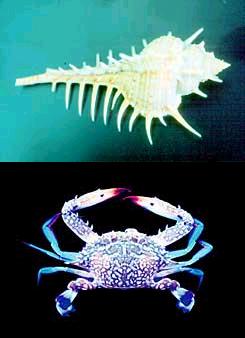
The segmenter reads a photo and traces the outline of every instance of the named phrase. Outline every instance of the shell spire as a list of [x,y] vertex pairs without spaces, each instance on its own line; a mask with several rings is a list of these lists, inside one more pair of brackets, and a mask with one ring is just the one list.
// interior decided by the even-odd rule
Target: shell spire
[[185,121],[180,112],[181,97],[193,93],[207,99],[206,94],[199,88],[200,84],[209,80],[219,83],[223,82],[217,75],[231,64],[215,57],[214,54],[206,51],[204,42],[194,43],[203,31],[202,27],[185,40],[175,37],[170,31],[166,36],[162,36],[150,42],[143,39],[143,50],[137,54],[134,46],[131,47],[130,55],[119,53],[119,59],[114,58],[110,49],[107,57],[108,63],[103,63],[99,53],[96,54],[95,66],[89,66],[84,62],[81,68],[69,64],[69,69],[58,68],[54,69],[47,68],[45,73],[23,78],[16,79],[15,86],[25,86],[46,83],[50,83],[53,93],[58,83],[65,83],[65,108],[69,109],[72,85],[79,85],[78,104],[78,113],[82,114],[83,99],[87,86],[93,86],[90,112],[92,121],[95,121],[97,99],[100,92],[100,87],[106,87],[103,111],[103,120],[106,125],[109,111],[115,109],[119,96],[123,99],[117,113],[117,129],[121,132],[121,124],[128,107],[132,107],[133,111],[129,121],[129,129],[131,133],[135,121],[140,116],[145,117],[145,128],[149,143],[153,144],[151,132],[152,120],[155,118],[166,127],[165,117],[171,116],[185,128],[198,137],[202,136]]

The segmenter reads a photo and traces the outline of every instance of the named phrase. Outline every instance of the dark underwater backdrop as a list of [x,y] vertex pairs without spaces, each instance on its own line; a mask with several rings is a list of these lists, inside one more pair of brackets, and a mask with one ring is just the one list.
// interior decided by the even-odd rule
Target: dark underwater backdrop
[[[244,137],[244,120],[242,91],[244,67],[244,56],[242,44],[242,33],[244,36],[242,0],[178,0],[164,1],[150,0],[107,0],[33,1],[27,0],[17,1],[0,0],[0,161],[126,161],[231,160],[236,161],[244,159],[243,151]],[[74,87],[69,111],[66,111],[64,101],[65,89],[64,85],[59,85],[56,94],[51,93],[50,85],[31,86],[27,88],[15,87],[15,78],[44,72],[47,67],[55,68],[59,66],[66,68],[70,63],[80,67],[83,61],[94,66],[96,52],[101,53],[102,61],[106,61],[110,47],[117,58],[119,52],[130,53],[130,45],[135,45],[137,53],[142,49],[142,37],[150,41],[171,31],[176,36],[185,39],[201,27],[204,27],[204,31],[197,41],[205,40],[207,50],[214,52],[217,57],[229,62],[232,66],[219,75],[225,81],[221,84],[209,82],[201,85],[201,89],[208,94],[207,100],[194,94],[184,98],[180,110],[186,120],[204,136],[201,140],[188,132],[171,118],[167,118],[167,129],[155,120],[152,130],[154,146],[150,146],[145,133],[144,118],[139,118],[132,133],[128,133],[129,112],[124,120],[122,131],[119,135],[116,126],[116,109],[112,113],[108,126],[104,127],[102,115],[103,97],[99,103],[95,124],[91,121],[89,112],[91,90],[87,95],[83,115],[79,118],[77,104],[78,88]]]

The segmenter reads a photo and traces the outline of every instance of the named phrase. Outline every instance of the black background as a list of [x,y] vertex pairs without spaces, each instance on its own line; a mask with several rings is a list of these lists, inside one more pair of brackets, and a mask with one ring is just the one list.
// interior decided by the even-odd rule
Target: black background
[[[2,166],[2,177],[8,187],[9,196],[2,194],[3,200],[13,209],[8,215],[8,228],[16,231],[16,262],[14,266],[8,261],[12,271],[7,281],[12,281],[11,287],[6,283],[8,287],[6,304],[10,305],[9,313],[16,318],[13,328],[26,335],[41,333],[48,336],[54,333],[65,337],[73,335],[84,337],[96,335],[130,336],[134,333],[136,337],[145,336],[181,336],[199,335],[204,332],[217,333],[224,329],[237,330],[236,322],[239,311],[236,303],[240,301],[242,284],[237,275],[239,271],[235,266],[240,254],[237,241],[243,224],[235,222],[235,217],[240,211],[237,206],[238,195],[242,188],[242,175],[244,168],[243,164],[221,163],[123,163],[51,164],[39,164],[14,164]],[[193,265],[204,270],[205,276],[202,286],[196,293],[196,303],[190,314],[183,314],[176,308],[175,299],[170,293],[153,290],[135,290],[123,291],[100,289],[80,293],[74,302],[77,310],[70,318],[61,318],[56,311],[54,299],[57,295],[65,290],[68,282],[73,279],[73,275],[62,273],[44,276],[39,287],[36,283],[37,272],[41,267],[61,265],[59,262],[22,244],[23,240],[48,249],[50,248],[41,230],[43,222],[60,210],[64,202],[74,197],[96,189],[112,187],[130,187],[135,195],[156,196],[175,205],[179,205],[207,225],[200,238],[214,245],[214,251]],[[156,233],[159,228],[172,223],[127,202],[116,199],[87,210],[83,213],[95,226],[95,230],[100,233],[112,230],[123,230],[128,227],[135,227],[140,231],[150,234]],[[54,227],[62,250],[80,250],[83,243],[59,220]],[[173,277],[195,291],[196,281],[194,276],[177,274]],[[176,247],[183,247],[184,242]]]

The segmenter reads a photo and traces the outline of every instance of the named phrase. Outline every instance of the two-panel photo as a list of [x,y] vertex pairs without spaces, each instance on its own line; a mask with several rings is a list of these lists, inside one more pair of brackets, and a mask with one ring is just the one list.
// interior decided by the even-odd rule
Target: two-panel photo
[[10,329],[22,335],[88,336],[107,335],[115,337],[169,335],[196,336],[200,330],[218,332],[221,327],[235,330],[237,317],[234,295],[240,292],[233,255],[238,256],[237,233],[235,218],[239,214],[238,203],[244,182],[245,141],[244,94],[244,9],[242,0],[174,0],[170,1],[146,0],[30,0],[14,1],[0,0],[0,7],[0,169],[2,181],[1,205],[12,208],[3,229],[10,230],[15,247],[15,258],[6,257],[11,273],[6,275],[5,285],[8,307],[7,315],[15,324]]

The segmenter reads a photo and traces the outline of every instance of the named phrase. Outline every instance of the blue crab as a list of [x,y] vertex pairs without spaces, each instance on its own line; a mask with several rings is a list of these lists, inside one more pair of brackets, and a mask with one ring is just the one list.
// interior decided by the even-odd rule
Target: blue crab
[[[56,298],[56,308],[62,316],[69,315],[74,309],[72,303],[79,291],[100,288],[120,289],[143,288],[151,288],[170,291],[177,300],[177,306],[184,312],[190,312],[195,302],[195,296],[193,292],[184,288],[175,280],[168,278],[169,275],[180,272],[186,272],[198,276],[200,286],[204,274],[201,270],[188,267],[212,251],[212,246],[204,241],[198,241],[201,248],[191,259],[184,261],[176,261],[175,259],[189,253],[195,245],[203,229],[203,223],[195,219],[180,207],[176,207],[155,197],[154,198],[139,196],[127,196],[130,190],[122,188],[100,189],[75,198],[65,203],[60,213],[56,214],[44,224],[42,229],[54,252],[49,251],[28,243],[27,245],[63,262],[69,266],[44,267],[39,270],[38,281],[43,274],[59,272],[67,272],[79,277],[69,282],[67,289]],[[87,221],[78,215],[77,211],[105,201],[113,197],[122,195],[128,200],[156,214],[176,221],[175,225],[158,232],[158,234],[150,236],[131,228],[121,231],[113,231],[99,235],[94,231]],[[53,230],[53,225],[60,216],[68,227],[79,237],[86,242],[86,246],[79,252],[69,252],[61,250]],[[186,248],[169,252],[166,247],[183,237],[189,233],[189,240]]]

